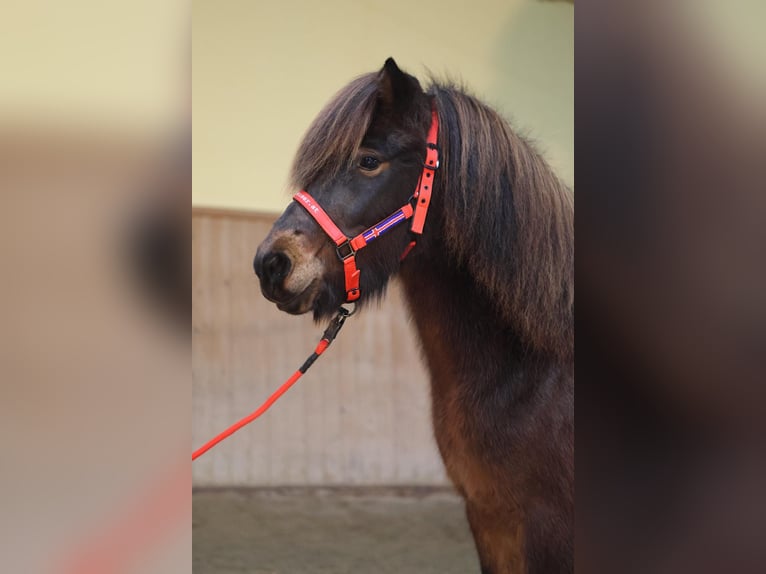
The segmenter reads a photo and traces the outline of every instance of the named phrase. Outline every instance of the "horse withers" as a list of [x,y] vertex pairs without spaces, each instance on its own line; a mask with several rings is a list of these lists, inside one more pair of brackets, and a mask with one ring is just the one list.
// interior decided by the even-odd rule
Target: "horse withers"
[[[457,87],[433,82],[425,92],[416,78],[401,71],[391,58],[380,71],[359,77],[336,94],[311,125],[297,153],[292,170],[292,185],[301,190],[258,249],[254,263],[264,296],[292,315],[312,312],[316,321],[331,316],[347,300],[362,306],[382,296],[390,277],[399,276],[430,374],[435,437],[449,477],[464,499],[483,574],[573,572],[574,488],[573,195],[528,142],[514,132],[498,113]],[[433,153],[438,153],[437,165],[423,166]],[[428,190],[427,212],[418,208]]]

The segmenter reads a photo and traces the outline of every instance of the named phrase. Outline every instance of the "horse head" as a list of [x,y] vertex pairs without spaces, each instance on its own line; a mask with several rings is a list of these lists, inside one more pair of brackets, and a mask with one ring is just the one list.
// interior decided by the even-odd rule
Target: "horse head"
[[[309,129],[296,155],[292,172],[292,183],[306,193],[345,236],[351,239],[411,201],[423,169],[427,135],[431,121],[430,102],[416,78],[401,71],[390,57],[379,72],[360,77],[338,93],[322,111]],[[257,250],[253,265],[263,294],[281,310],[295,315],[313,311],[315,319],[330,315],[343,303],[352,299],[347,289],[343,258],[352,248],[347,246],[345,254],[309,212],[309,207],[293,201],[282,214]],[[399,268],[401,255],[409,243],[408,225],[401,225],[387,234],[384,240],[372,242],[356,254],[360,284],[356,296],[363,303],[382,294],[389,279]]]

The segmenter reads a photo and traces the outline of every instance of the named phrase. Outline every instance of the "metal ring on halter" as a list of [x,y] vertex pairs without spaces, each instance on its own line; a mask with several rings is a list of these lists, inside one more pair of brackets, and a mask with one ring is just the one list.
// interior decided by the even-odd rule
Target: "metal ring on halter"
[[351,311],[350,311],[345,307],[342,305],[339,308],[339,312],[343,313],[348,317],[349,317],[355,314],[357,310],[357,306],[356,302],[352,302],[348,303],[343,304],[345,305],[351,305],[353,306]]

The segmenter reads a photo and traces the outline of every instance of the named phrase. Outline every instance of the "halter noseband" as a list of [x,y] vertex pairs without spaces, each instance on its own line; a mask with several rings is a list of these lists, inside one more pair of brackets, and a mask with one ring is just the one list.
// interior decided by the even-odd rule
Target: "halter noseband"
[[[435,170],[439,168],[439,160],[437,143],[438,133],[438,115],[436,109],[432,107],[432,119],[427,138],[425,163],[415,191],[409,201],[397,211],[353,238],[346,236],[310,194],[304,190],[298,191],[293,198],[300,205],[312,216],[324,231],[336,245],[336,252],[344,267],[346,298],[346,302],[355,302],[360,296],[359,280],[361,271],[356,266],[356,253],[382,235],[412,217],[411,233],[421,236],[430,201]],[[402,261],[417,243],[414,239],[408,244],[401,257]]]

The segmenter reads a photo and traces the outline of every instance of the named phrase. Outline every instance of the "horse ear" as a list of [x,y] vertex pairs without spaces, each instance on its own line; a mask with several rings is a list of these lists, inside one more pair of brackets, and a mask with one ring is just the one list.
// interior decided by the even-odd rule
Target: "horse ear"
[[393,58],[389,57],[386,61],[378,76],[379,90],[379,96],[381,101],[386,107],[391,108],[402,109],[412,102],[416,94],[420,92],[420,85],[416,78],[402,71],[397,65]]

